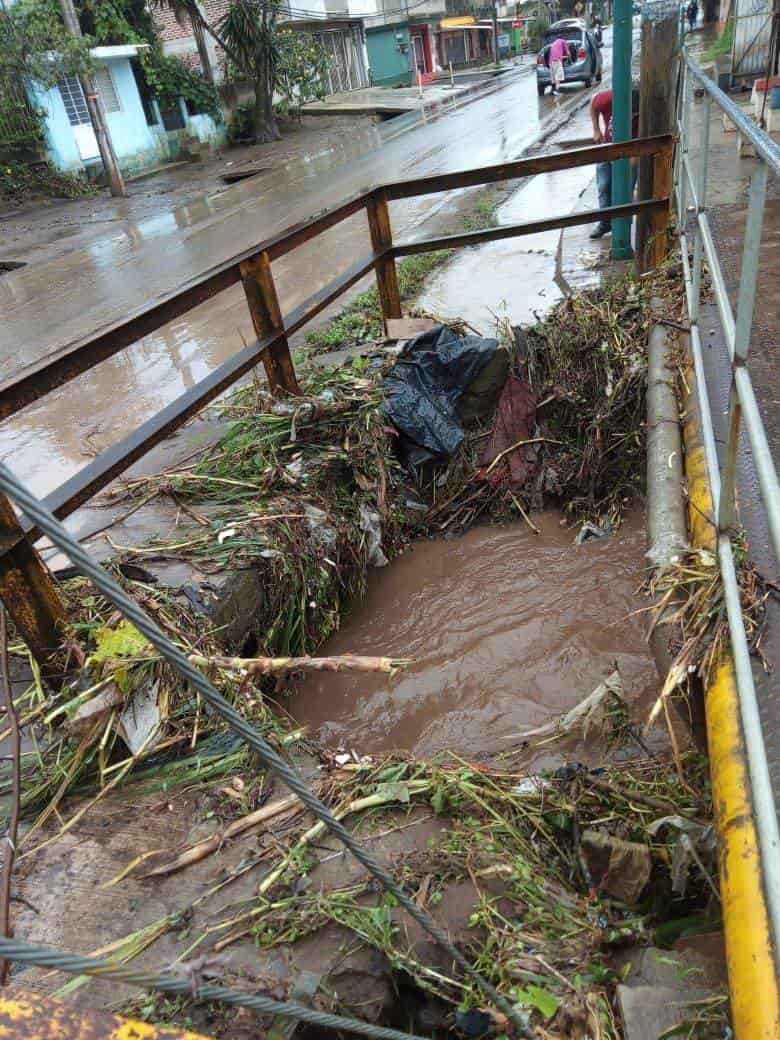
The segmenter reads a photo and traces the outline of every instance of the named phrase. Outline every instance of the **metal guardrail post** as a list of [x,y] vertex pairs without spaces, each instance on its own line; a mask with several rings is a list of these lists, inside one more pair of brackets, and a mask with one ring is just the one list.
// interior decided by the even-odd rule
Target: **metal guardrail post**
[[0,550],[7,547],[6,551],[0,551],[0,596],[20,635],[27,645],[37,663],[44,668],[49,665],[62,640],[62,627],[66,620],[65,609],[50,574],[34,548],[24,536],[15,512],[7,497],[0,492]]
[[400,290],[398,282],[395,260],[391,252],[392,246],[392,233],[387,194],[384,189],[378,189],[368,198],[366,207],[373,250],[378,254],[384,254],[376,262],[375,267],[377,284],[384,321],[402,317]]
[[[744,233],[744,243],[735,329],[732,369],[744,366],[748,357],[755,299],[768,170],[765,162],[760,162],[751,179],[748,210]],[[737,382],[733,374],[729,398],[729,433],[722,482],[718,521],[719,530],[728,531],[735,523],[735,498],[736,472],[742,409]]]
[[699,175],[696,193],[696,220],[694,234],[693,280],[693,295],[694,311],[690,316],[692,320],[698,320],[701,296],[702,255],[703,245],[699,218],[706,208],[706,200],[708,180],[708,164],[711,106],[711,99],[706,95],[702,114],[703,122],[701,130]]
[[[266,250],[240,263],[241,278],[254,327],[259,340],[284,329],[281,310],[272,274],[270,259]],[[297,380],[287,338],[283,336],[272,346],[266,349],[262,356],[268,382],[272,393],[282,390],[294,395],[301,393]]]

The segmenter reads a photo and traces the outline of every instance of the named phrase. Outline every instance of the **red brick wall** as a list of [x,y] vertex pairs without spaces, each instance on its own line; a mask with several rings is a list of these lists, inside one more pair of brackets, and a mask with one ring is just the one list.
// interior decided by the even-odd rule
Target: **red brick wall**
[[176,40],[185,39],[192,36],[191,27],[188,20],[184,19],[180,25],[172,11],[167,8],[160,8],[156,6],[153,10],[154,17],[161,39],[165,42],[170,42]]
[[[189,19],[184,18],[180,25],[173,12],[166,8],[154,7],[154,18],[161,40],[165,43],[188,41],[190,45],[187,49],[176,49],[176,56],[192,68],[200,69],[200,62]],[[201,0],[202,6],[206,20],[216,29],[228,10],[231,0]],[[217,63],[221,65],[224,58],[221,48],[216,45]]]
[[[161,39],[166,42],[191,38],[192,32],[189,20],[185,17],[180,25],[171,9],[155,7],[153,13]],[[202,6],[206,20],[216,29],[219,23],[228,11],[231,0],[201,0]]]

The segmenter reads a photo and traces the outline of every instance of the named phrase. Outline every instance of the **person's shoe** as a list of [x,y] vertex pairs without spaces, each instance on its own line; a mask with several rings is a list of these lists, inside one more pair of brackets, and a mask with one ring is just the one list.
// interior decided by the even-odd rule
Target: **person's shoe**
[[609,223],[599,222],[589,234],[589,239],[599,239],[611,233],[611,226]]

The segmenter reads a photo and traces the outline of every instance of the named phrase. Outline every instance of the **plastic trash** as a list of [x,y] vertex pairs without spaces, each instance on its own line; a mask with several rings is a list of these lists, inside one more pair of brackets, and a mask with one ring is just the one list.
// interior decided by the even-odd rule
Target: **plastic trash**
[[385,407],[386,413],[401,435],[401,447],[408,463],[415,467],[433,458],[452,455],[461,444],[464,434],[457,406],[464,393],[492,359],[499,346],[497,340],[471,335],[460,337],[445,326],[441,325],[416,336],[409,342],[385,381],[388,397]]
[[379,567],[386,566],[389,562],[382,549],[381,542],[381,519],[379,513],[362,503],[359,510],[359,526],[366,536],[367,555],[368,563],[372,566]]

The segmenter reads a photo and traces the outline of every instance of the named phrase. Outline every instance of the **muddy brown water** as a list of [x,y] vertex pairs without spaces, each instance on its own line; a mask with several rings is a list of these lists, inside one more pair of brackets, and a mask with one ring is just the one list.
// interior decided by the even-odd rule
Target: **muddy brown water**
[[645,639],[646,614],[628,616],[647,603],[637,591],[643,577],[645,537],[641,515],[634,515],[614,537],[574,546],[575,531],[561,526],[561,517],[553,511],[534,518],[542,534],[535,536],[526,525],[475,528],[462,537],[418,542],[389,567],[371,574],[367,595],[323,649],[324,654],[353,653],[411,658],[414,663],[395,674],[316,674],[299,681],[287,707],[321,741],[363,753],[403,748],[423,757],[446,749],[481,760],[519,743],[511,737],[577,704],[617,665],[631,702],[646,703],[657,690],[657,676]]

